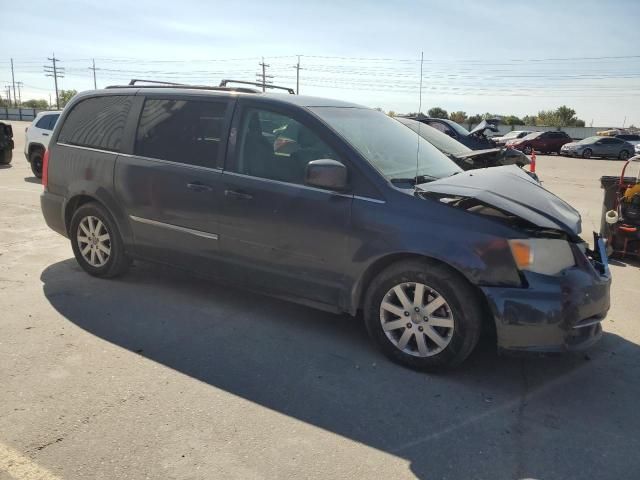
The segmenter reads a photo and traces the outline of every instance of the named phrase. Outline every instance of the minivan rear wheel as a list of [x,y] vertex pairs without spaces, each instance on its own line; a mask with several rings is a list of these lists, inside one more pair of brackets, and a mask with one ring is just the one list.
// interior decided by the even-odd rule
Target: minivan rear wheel
[[124,245],[116,225],[105,208],[94,202],[83,205],[76,210],[71,221],[69,235],[76,260],[85,271],[94,276],[106,278],[114,277],[123,273],[127,270],[130,262],[124,251]]
[[467,358],[478,342],[482,320],[482,307],[477,293],[460,274],[443,265],[427,261],[410,260],[397,263],[386,269],[375,278],[369,287],[366,298],[364,312],[366,325],[370,336],[386,355],[396,362],[415,369],[436,371],[456,366]]

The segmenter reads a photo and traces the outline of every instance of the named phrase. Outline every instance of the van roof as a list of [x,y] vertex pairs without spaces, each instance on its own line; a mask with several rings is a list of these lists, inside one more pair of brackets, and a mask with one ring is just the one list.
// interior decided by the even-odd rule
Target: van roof
[[281,93],[266,93],[245,91],[249,89],[240,89],[217,87],[205,88],[207,87],[178,87],[164,86],[160,87],[152,86],[146,86],[142,87],[136,86],[114,86],[106,89],[86,91],[77,95],[80,97],[102,95],[137,95],[142,93],[175,95],[186,94],[190,96],[222,96],[226,97],[231,96],[243,96],[247,95],[267,99],[276,103],[283,103],[295,105],[302,107],[319,107],[368,108],[361,105],[343,101],[312,96],[298,95],[293,95]]

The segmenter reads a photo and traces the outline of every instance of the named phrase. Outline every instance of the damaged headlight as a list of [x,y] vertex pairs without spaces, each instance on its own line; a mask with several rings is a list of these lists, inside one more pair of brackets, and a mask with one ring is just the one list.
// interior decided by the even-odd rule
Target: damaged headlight
[[514,239],[508,241],[512,254],[517,266],[521,270],[525,270],[540,274],[555,275],[567,268],[575,265],[575,261],[573,253],[569,243],[565,240],[559,239],[535,238],[528,239]]

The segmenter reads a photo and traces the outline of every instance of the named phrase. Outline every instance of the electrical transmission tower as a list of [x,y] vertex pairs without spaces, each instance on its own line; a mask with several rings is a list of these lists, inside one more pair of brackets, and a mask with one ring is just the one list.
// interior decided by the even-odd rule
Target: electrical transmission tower
[[274,77],[271,75],[266,75],[266,68],[270,67],[270,65],[264,63],[264,57],[262,57],[262,62],[258,65],[262,67],[262,73],[256,73],[257,79],[262,85],[262,89],[264,93],[266,90],[266,86],[267,84],[271,84],[274,82],[267,79],[271,79]]
[[62,61],[56,58],[54,53],[52,58],[47,59],[52,62],[52,66],[46,65],[44,67],[45,75],[54,78],[55,91],[56,97],[56,106],[58,110],[60,107],[59,99],[58,82],[58,78],[64,78],[64,67],[58,67],[56,63]]

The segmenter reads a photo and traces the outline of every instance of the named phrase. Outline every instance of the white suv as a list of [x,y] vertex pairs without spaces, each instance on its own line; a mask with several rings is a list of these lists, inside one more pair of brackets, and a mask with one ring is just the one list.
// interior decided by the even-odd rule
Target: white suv
[[31,169],[36,177],[42,178],[42,164],[44,153],[48,146],[51,134],[60,115],[61,111],[45,111],[38,114],[34,119],[31,125],[25,128],[25,146],[24,152],[25,156],[31,165]]

